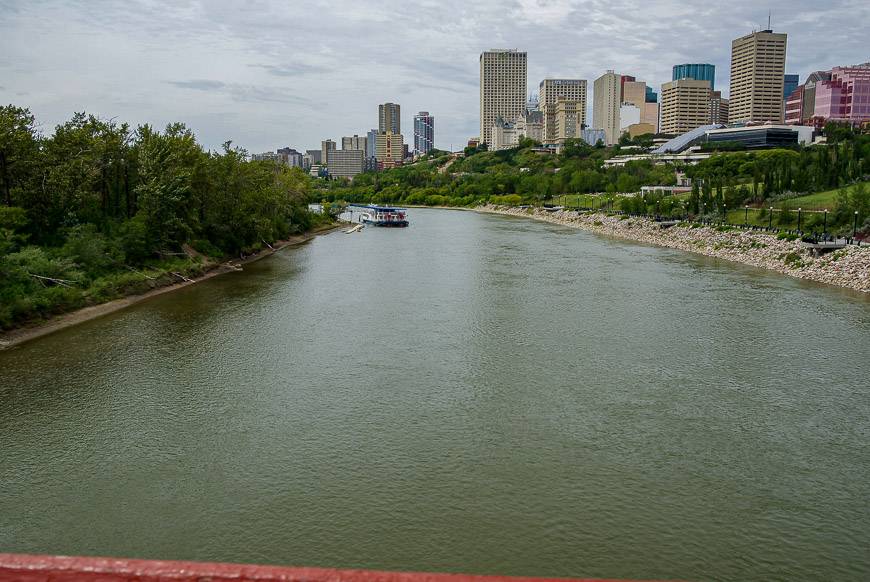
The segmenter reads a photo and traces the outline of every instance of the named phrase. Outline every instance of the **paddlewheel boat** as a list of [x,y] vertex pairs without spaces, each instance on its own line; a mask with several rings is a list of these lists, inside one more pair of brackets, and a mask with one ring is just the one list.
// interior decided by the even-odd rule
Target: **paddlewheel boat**
[[358,207],[361,213],[360,220],[363,224],[380,227],[406,227],[410,225],[407,219],[407,211],[401,208],[372,205],[373,206],[362,206]]

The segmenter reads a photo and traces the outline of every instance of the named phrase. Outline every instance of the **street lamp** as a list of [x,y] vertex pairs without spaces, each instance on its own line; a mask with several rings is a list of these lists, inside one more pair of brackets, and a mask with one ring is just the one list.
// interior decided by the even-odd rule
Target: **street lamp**
[[801,220],[802,208],[798,208],[798,209],[797,231],[799,235],[801,232]]
[[769,207],[769,230],[773,229],[772,228],[772,216],[774,208],[775,207]]
[[827,235],[827,225],[826,227],[827,221],[827,215],[828,211],[826,208],[824,211],[823,231],[823,235]]
[[727,222],[727,205],[723,203],[722,208],[722,210],[723,224]]
[[745,205],[745,218],[744,222],[747,227],[748,225],[748,205]]
[[858,213],[857,209],[854,213],[853,235],[853,240],[855,239],[857,230],[858,214]]

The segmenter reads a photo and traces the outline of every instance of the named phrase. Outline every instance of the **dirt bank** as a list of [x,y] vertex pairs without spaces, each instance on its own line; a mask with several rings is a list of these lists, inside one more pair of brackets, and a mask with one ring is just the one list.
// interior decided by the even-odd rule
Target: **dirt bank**
[[254,262],[275,253],[286,247],[302,244],[317,236],[344,227],[343,223],[321,227],[276,243],[271,247],[241,259],[235,259],[225,262],[206,262],[206,273],[193,279],[160,286],[141,294],[132,295],[96,305],[88,306],[65,314],[59,315],[40,323],[0,333],[0,350],[12,347],[42,336],[112,313],[153,297],[174,291],[179,289],[225,273],[241,270],[242,265]]

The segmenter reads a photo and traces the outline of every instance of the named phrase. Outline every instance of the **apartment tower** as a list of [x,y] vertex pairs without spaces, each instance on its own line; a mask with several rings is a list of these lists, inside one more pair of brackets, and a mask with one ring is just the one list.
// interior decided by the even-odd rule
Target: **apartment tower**
[[595,128],[604,130],[605,136],[605,145],[614,145],[620,137],[620,108],[622,100],[622,75],[616,74],[611,70],[594,81],[593,90],[593,124]]
[[539,86],[539,106],[543,114],[543,142],[548,143],[553,143],[557,140],[556,119],[556,104],[560,100],[577,103],[576,108],[581,114],[580,123],[585,126],[586,122],[587,92],[587,81],[583,79],[544,79]]
[[428,111],[420,111],[414,118],[414,151],[418,154],[426,154],[434,148],[434,117],[430,115]]
[[394,134],[401,134],[400,105],[393,103],[384,103],[379,106],[379,133],[385,133],[390,132]]
[[480,54],[480,139],[482,143],[491,144],[493,126],[498,118],[514,121],[525,114],[527,85],[527,53],[511,49],[493,49]]
[[710,113],[711,89],[710,81],[683,78],[678,80],[662,84],[661,124],[661,133],[672,135],[680,135],[709,123]]
[[729,116],[729,123],[765,122],[782,123],[784,103],[783,98],[787,37],[786,33],[775,33],[771,30],[763,30],[735,39],[732,43]]

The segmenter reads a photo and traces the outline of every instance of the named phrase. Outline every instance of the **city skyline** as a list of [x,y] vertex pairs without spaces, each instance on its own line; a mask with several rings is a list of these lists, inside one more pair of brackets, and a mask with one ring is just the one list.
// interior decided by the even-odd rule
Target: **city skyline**
[[[571,78],[592,81],[609,69],[644,80],[657,92],[670,80],[673,64],[705,62],[717,67],[716,87],[727,91],[731,40],[767,26],[767,8],[740,1],[724,6],[697,7],[669,1],[640,3],[555,0],[518,0],[512,3],[482,2],[470,7],[458,2],[411,4],[406,15],[388,14],[365,2],[331,2],[304,13],[275,2],[264,2],[254,10],[240,10],[228,2],[201,4],[88,2],[31,4],[17,1],[0,2],[4,15],[0,36],[0,101],[32,108],[46,134],[77,111],[161,127],[174,120],[186,123],[208,149],[217,149],[226,139],[254,154],[290,145],[301,151],[316,147],[323,140],[364,133],[376,126],[377,104],[391,102],[402,105],[401,126],[412,127],[414,112],[427,110],[439,119],[435,147],[458,149],[479,132],[479,53],[494,48],[515,48],[528,53],[527,93],[534,93],[543,78]],[[774,31],[789,34],[786,73],[798,74],[802,83],[812,71],[869,61],[861,32],[870,15],[870,5],[843,0],[822,6],[809,2],[770,2]],[[396,33],[388,41],[364,31],[394,18]],[[347,55],[335,41],[344,33],[359,39],[359,49]],[[331,20],[333,34],[323,38],[315,32],[323,17]],[[414,40],[414,28],[429,19],[425,42]],[[715,23],[715,30],[697,25],[706,22]],[[587,96],[587,118],[594,97]]]

